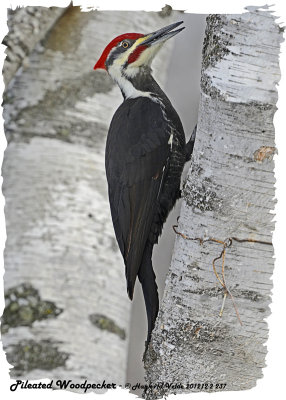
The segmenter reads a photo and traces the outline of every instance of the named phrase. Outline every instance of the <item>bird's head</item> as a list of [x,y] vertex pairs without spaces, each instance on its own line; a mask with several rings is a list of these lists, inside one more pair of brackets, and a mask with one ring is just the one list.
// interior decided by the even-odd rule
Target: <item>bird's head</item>
[[128,33],[118,36],[109,43],[104,50],[101,56],[95,65],[93,69],[106,69],[112,78],[118,82],[118,78],[123,76],[128,77],[132,77],[138,73],[142,67],[149,67],[154,57],[164,42],[184,29],[184,27],[174,30],[172,30],[184,22],[182,21],[167,26],[149,34],[132,33]]

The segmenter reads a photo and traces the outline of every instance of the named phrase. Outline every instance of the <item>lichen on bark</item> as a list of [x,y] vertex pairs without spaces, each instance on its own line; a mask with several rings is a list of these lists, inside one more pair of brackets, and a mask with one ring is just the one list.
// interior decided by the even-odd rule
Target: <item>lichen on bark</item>
[[92,314],[88,317],[93,325],[94,325],[99,329],[118,335],[122,340],[126,340],[126,334],[125,330],[119,327],[115,322],[115,321],[108,317],[104,315],[100,314]]
[[53,302],[41,299],[38,290],[33,287],[30,283],[23,283],[19,285],[8,289],[5,294],[5,308],[2,316],[1,331],[3,335],[8,332],[9,328],[20,326],[31,326],[34,321],[38,320],[38,321],[49,318],[54,318],[61,314],[63,310],[60,308]]
[[26,373],[35,369],[41,369],[45,371],[52,370],[58,367],[64,367],[68,358],[68,354],[59,350],[58,344],[48,340],[42,340],[38,341],[32,340],[24,340],[14,345],[13,345],[7,354],[7,359],[14,367],[11,372],[12,377],[22,376]]

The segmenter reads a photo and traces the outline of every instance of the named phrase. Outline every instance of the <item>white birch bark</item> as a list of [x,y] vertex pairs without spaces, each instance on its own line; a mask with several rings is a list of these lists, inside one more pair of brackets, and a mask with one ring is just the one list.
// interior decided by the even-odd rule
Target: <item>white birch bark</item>
[[15,10],[9,9],[7,11],[7,23],[9,30],[2,43],[7,46],[5,52],[7,56],[3,70],[3,76],[5,85],[8,85],[11,80],[20,66],[28,61],[29,55],[39,41],[43,39],[47,33],[61,16],[62,16],[66,9],[57,7],[39,7],[29,6],[27,7],[16,8]]
[[[26,379],[71,379],[75,382],[83,382],[86,378],[92,383],[105,381],[123,384],[125,380],[129,331],[130,303],[127,296],[123,262],[116,243],[110,216],[104,167],[105,140],[111,117],[122,100],[121,93],[104,71],[93,71],[93,66],[108,42],[119,34],[126,32],[150,32],[174,21],[175,14],[164,18],[155,13],[135,12],[97,12],[81,13],[78,7],[71,7],[57,23],[48,36],[29,57],[29,63],[17,73],[6,92],[4,110],[5,130],[9,144],[5,153],[3,168],[7,239],[5,253],[5,277],[6,307],[2,321],[3,342],[8,360],[14,367],[10,375]],[[154,63],[155,74],[160,70],[159,81],[164,81],[169,60],[170,47],[166,46]]]
[[[272,232],[274,228],[273,211],[275,202],[273,160],[275,149],[273,118],[276,109],[277,93],[276,86],[280,77],[278,61],[282,32],[269,10],[249,8],[243,15],[213,15],[208,17],[204,44],[198,128],[193,157],[184,190],[178,231],[190,238],[211,238],[222,240],[232,237],[257,241],[241,243],[234,241],[225,253],[225,282],[234,299],[242,324],[240,323],[229,295],[225,299],[223,314],[219,316],[225,291],[215,276],[212,265],[214,259],[220,256],[223,246],[214,242],[189,241],[178,234],[175,243],[175,247],[161,307],[145,363],[147,384],[172,383],[182,388],[161,386],[148,389],[145,394],[148,399],[160,398],[165,394],[196,391],[239,390],[252,388],[263,374],[267,349],[265,345],[268,335],[268,328],[265,319],[270,313],[273,263]],[[222,259],[218,259],[215,264],[220,274],[222,265]],[[195,384],[209,384],[203,387]]]

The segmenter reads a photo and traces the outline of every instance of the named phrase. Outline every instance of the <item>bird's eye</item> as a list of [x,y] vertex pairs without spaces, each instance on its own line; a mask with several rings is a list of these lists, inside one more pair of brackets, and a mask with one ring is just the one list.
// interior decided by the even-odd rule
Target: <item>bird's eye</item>
[[127,41],[123,41],[121,44],[122,47],[126,49],[127,48],[129,47],[129,43]]

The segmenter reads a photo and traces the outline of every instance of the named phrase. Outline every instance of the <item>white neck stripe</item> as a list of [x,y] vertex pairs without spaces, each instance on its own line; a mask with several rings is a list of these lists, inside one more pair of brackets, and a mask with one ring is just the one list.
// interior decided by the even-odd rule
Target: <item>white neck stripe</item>
[[118,66],[113,65],[108,68],[108,72],[110,75],[116,82],[117,83],[124,94],[126,98],[147,97],[151,98],[151,94],[152,93],[148,92],[141,91],[135,88],[131,82],[125,77],[123,75],[120,68],[118,68]]

